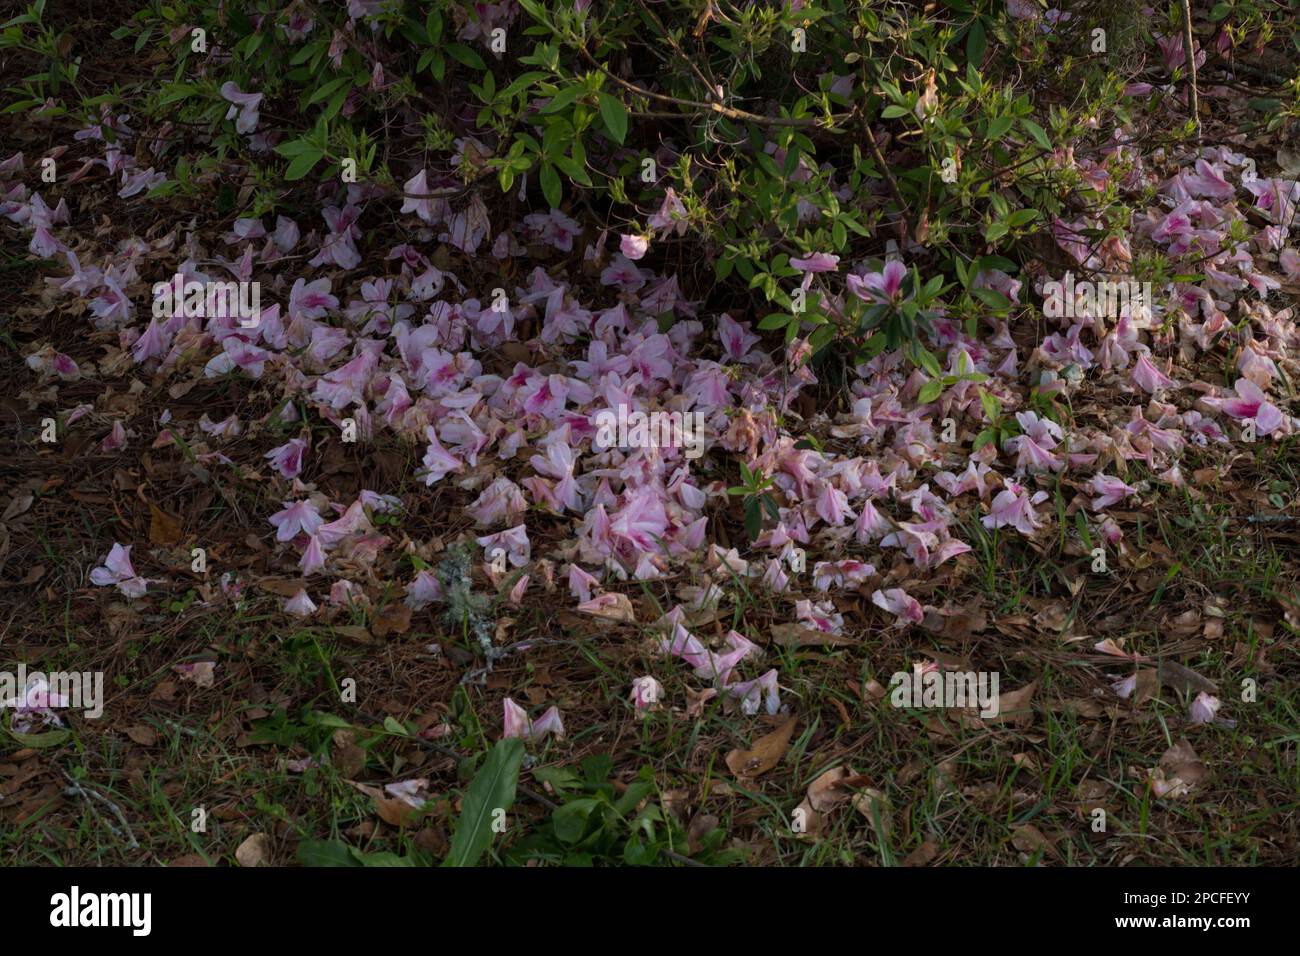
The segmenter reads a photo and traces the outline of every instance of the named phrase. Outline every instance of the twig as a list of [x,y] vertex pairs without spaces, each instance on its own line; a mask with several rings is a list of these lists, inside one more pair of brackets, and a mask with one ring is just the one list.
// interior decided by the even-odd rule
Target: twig
[[1182,0],[1184,44],[1185,59],[1188,71],[1189,108],[1195,126],[1198,148],[1202,143],[1202,132],[1199,117],[1199,100],[1197,82],[1197,72],[1193,48],[1194,40],[1190,0]]
[[910,209],[902,194],[897,182],[879,146],[865,114],[859,114],[860,122],[875,161],[880,167],[893,197],[899,208],[900,215],[908,237],[913,238]]
[[[69,785],[63,792],[68,795],[79,796],[87,800],[88,806],[98,822],[102,824],[112,833],[120,838],[125,835],[130,849],[138,849],[139,846],[121,809],[114,801],[94,790],[84,786],[74,777],[63,769],[63,774]],[[98,800],[107,805],[121,825],[121,832],[110,822],[103,819],[95,807],[94,800]]]

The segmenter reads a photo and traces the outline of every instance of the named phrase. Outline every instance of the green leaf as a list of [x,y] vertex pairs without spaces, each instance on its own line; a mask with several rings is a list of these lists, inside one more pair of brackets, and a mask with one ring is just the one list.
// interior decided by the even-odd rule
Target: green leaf
[[757,497],[748,497],[745,503],[744,524],[747,533],[751,541],[758,538],[762,530],[762,515],[760,503]]
[[71,737],[71,732],[66,729],[57,729],[35,734],[21,733],[10,729],[5,731],[18,743],[24,747],[38,749],[44,749],[58,746]]
[[1012,124],[1012,118],[1005,116],[998,116],[989,122],[986,135],[986,139],[998,139],[1005,135],[1010,129]]
[[554,96],[540,112],[545,115],[555,113],[565,108],[571,104],[580,96],[586,94],[586,87],[580,84],[574,84],[562,90]]
[[936,379],[927,382],[919,391],[917,400],[920,405],[928,404],[936,400],[942,392],[944,388],[943,381]]
[[967,34],[966,51],[967,62],[973,64],[978,67],[983,62],[986,50],[986,37],[983,22],[977,18],[972,22]]
[[1011,303],[1003,294],[992,289],[982,288],[971,289],[971,294],[993,310],[1000,312],[1008,311],[1011,307]]
[[1049,151],[1052,149],[1050,141],[1044,128],[1035,122],[1026,118],[1021,118],[1020,123],[1042,149]]
[[462,804],[463,808],[452,837],[450,850],[442,866],[455,867],[476,865],[492,844],[495,810],[507,811],[514,802],[518,776],[524,754],[523,741],[517,738],[508,738],[497,742],[467,790]]
[[541,167],[539,178],[544,196],[553,208],[558,208],[563,195],[562,185],[554,166],[545,162]]
[[479,70],[484,70],[486,66],[483,60],[475,51],[460,43],[451,43],[443,46],[447,53],[466,66]]
[[312,148],[293,159],[286,170],[285,177],[287,181],[295,181],[303,178],[312,170],[323,157],[323,153],[318,149]]
[[624,143],[627,134],[629,118],[627,109],[616,97],[602,92],[599,96],[599,110],[602,118],[611,135],[620,145]]
[[297,859],[305,867],[357,867],[362,865],[356,858],[353,848],[341,840],[303,840],[298,844]]
[[343,76],[327,83],[318,88],[308,101],[307,105],[311,105],[327,98],[345,84],[352,83],[352,77],[348,76]]

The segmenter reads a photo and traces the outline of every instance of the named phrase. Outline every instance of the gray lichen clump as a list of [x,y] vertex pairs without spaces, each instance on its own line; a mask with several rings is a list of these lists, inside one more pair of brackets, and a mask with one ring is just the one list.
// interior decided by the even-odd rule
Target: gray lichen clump
[[495,622],[492,610],[492,600],[488,595],[474,592],[471,571],[472,564],[471,547],[458,543],[450,548],[447,555],[437,566],[436,575],[442,588],[447,608],[443,618],[448,627],[476,640],[485,658],[486,667],[467,673],[463,682],[485,679],[495,661],[501,654],[494,644]]

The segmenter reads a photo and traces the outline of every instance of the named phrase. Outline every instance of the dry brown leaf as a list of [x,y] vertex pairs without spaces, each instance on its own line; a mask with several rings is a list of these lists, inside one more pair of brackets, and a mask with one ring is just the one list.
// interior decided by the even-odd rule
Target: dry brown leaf
[[733,749],[726,757],[727,766],[736,777],[754,778],[770,770],[778,764],[788,749],[796,722],[796,715],[790,715],[777,729],[757,740],[751,749]]
[[1024,824],[1013,831],[1011,839],[1014,846],[1023,853],[1032,854],[1040,851],[1045,856],[1057,858],[1058,854],[1053,842],[1040,830],[1032,824]]
[[1000,694],[998,715],[981,719],[986,723],[1011,723],[1017,726],[1026,726],[1033,722],[1034,716],[1031,704],[1038,682],[1034,681],[1022,688]]
[[150,543],[158,547],[172,547],[180,543],[183,537],[183,533],[179,521],[174,517],[161,510],[157,505],[150,503],[151,517],[149,536]]
[[901,861],[902,865],[906,867],[915,867],[927,865],[937,857],[940,848],[937,842],[927,839],[920,846]]
[[798,623],[773,624],[771,631],[774,641],[784,647],[791,648],[809,646],[846,646],[856,643],[852,639],[842,635],[837,635],[814,628],[810,628]]
[[385,637],[392,634],[400,635],[406,633],[410,626],[412,611],[409,606],[401,602],[389,603],[375,615],[371,623],[371,633],[376,637]]
[[631,601],[626,595],[619,592],[609,592],[578,608],[581,612],[607,620],[618,622],[635,622],[635,614]]
[[126,733],[132,741],[143,746],[153,746],[157,740],[157,734],[153,729],[145,725],[135,725],[127,729]]
[[0,521],[6,521],[23,514],[29,510],[34,500],[33,495],[29,494],[15,496],[11,499],[2,516],[0,516]]
[[307,589],[309,583],[304,579],[283,579],[267,578],[255,582],[255,586],[259,589],[278,596],[292,598],[301,590]]
[[1157,797],[1176,799],[1186,796],[1195,788],[1209,779],[1211,773],[1188,742],[1184,739],[1178,741],[1163,754],[1156,769],[1148,771],[1153,791]]
[[1158,665],[1159,680],[1162,685],[1168,686],[1180,693],[1203,693],[1216,694],[1218,689],[1215,683],[1191,669],[1171,660],[1161,660]]
[[892,831],[892,805],[882,791],[870,787],[864,788],[853,797],[853,806],[856,811],[868,819],[875,831],[878,845],[887,845]]
[[711,831],[717,828],[720,824],[719,818],[711,814],[699,813],[691,820],[687,829],[688,847],[688,854],[693,854],[699,851],[704,837]]

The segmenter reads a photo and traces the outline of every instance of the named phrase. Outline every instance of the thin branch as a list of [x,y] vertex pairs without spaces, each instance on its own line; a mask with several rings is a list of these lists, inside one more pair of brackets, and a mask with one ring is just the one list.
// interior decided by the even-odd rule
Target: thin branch
[[1198,146],[1202,144],[1202,133],[1199,115],[1199,100],[1197,82],[1197,71],[1194,53],[1194,40],[1190,0],[1182,0],[1184,44],[1185,61],[1188,69],[1188,80],[1189,108],[1195,127]]

